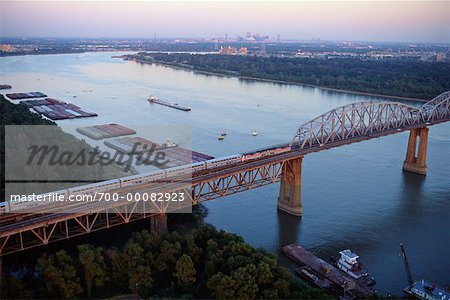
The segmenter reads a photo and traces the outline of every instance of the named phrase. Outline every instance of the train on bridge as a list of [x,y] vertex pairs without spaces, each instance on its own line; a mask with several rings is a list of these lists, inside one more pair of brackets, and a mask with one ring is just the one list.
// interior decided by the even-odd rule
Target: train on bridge
[[[291,146],[287,143],[272,146],[244,153],[227,156],[181,166],[174,167],[163,170],[159,170],[141,174],[99,182],[81,186],[64,189],[40,195],[41,199],[45,196],[55,195],[54,196],[67,198],[73,195],[93,195],[100,192],[100,193],[127,187],[159,182],[170,182],[170,179],[188,177],[195,173],[203,172],[207,172],[214,169],[226,167],[233,165],[250,161],[287,152],[291,150]],[[22,201],[18,199],[8,201],[0,202],[0,215],[5,213],[14,212],[25,209],[31,209],[41,205],[47,205],[46,201],[35,201],[31,199],[27,199],[27,201]]]
[[[291,151],[303,151],[307,148],[312,152],[326,149],[399,132],[406,130],[411,130],[408,146],[407,158],[404,165],[405,170],[421,174],[426,174],[426,147],[428,126],[449,121],[450,117],[450,90],[417,107],[397,102],[385,102],[373,101],[348,104],[331,110],[299,126],[295,135],[290,143],[276,145],[245,153],[228,156],[152,172],[125,177],[57,191],[51,194],[61,194],[65,196],[78,195],[90,195],[96,192],[106,192],[112,190],[156,182],[173,182],[176,177],[188,177],[191,173],[196,175],[213,172],[218,169],[282,154]],[[36,201],[14,201],[0,202],[0,214],[22,210],[42,204]],[[415,153],[418,135],[420,138],[417,157]]]

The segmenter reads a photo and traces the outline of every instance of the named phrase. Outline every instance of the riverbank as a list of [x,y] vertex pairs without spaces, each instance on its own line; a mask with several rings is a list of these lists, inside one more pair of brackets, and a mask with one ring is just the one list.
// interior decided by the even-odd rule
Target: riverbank
[[[196,73],[224,77],[231,77],[238,78],[244,80],[273,83],[289,85],[294,85],[315,88],[326,91],[358,95],[371,97],[375,97],[384,98],[388,100],[393,100],[412,101],[422,103],[424,103],[432,99],[423,99],[390,95],[386,95],[373,93],[361,92],[356,91],[332,88],[320,86],[304,83],[292,81],[288,81],[255,77],[244,76],[236,74],[232,71],[224,70],[220,70],[224,73],[211,71],[206,71],[194,66],[182,64],[158,61],[151,61],[134,58],[132,61],[148,64],[153,64],[171,67],[176,69],[193,71]],[[121,57],[125,60],[127,60],[125,55]]]
[[[142,220],[126,225],[129,230],[125,230],[125,226],[112,228],[105,232],[94,232],[89,236],[78,237],[27,252],[14,255],[15,260],[9,260],[5,265],[4,286],[10,286],[2,296],[8,299],[55,298],[75,299],[80,298],[91,299],[115,298],[119,295],[133,295],[141,299],[155,298],[196,299],[260,299],[264,298],[285,299],[333,299],[321,290],[310,286],[294,277],[290,271],[279,266],[275,256],[261,249],[257,249],[248,244],[239,236],[216,229],[212,226],[204,223],[203,219],[207,212],[203,206],[196,206],[191,214],[168,214],[169,233],[155,233],[147,230],[149,220]],[[55,273],[64,280],[54,280]],[[89,276],[95,270],[94,278]]]

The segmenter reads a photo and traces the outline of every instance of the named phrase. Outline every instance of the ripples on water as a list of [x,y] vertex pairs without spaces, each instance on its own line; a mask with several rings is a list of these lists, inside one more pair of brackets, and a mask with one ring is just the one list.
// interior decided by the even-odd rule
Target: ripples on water
[[[378,290],[400,295],[407,282],[404,266],[398,254],[400,241],[405,244],[415,279],[426,278],[441,285],[450,285],[450,241],[448,233],[450,226],[450,123],[430,127],[427,162],[429,174],[425,177],[402,172],[408,134],[402,133],[309,155],[303,161],[302,196],[305,215],[300,219],[277,211],[278,184],[208,202],[209,214],[206,220],[217,227],[243,236],[252,245],[276,252],[282,244],[299,243],[326,259],[343,249],[350,248],[358,253],[377,281]],[[110,58],[110,53],[90,53],[84,56],[72,55],[50,55],[0,58],[0,65],[3,71],[0,82],[14,85],[12,92],[41,90],[53,97],[72,102],[87,110],[99,113],[98,118],[58,121],[60,126],[73,134],[75,127],[115,122],[132,127],[172,124],[186,124],[192,127],[193,149],[216,156],[226,155],[290,140],[298,125],[335,107],[354,102],[383,99],[320,90],[315,88],[248,81],[224,77],[202,75],[161,66],[145,65]],[[145,101],[150,94],[191,107],[192,111],[187,113],[160,106],[151,106]],[[225,130],[228,135],[224,141],[217,141],[218,133]],[[281,262],[292,268],[292,263],[280,255]],[[260,132],[257,137],[250,136],[253,130]]]

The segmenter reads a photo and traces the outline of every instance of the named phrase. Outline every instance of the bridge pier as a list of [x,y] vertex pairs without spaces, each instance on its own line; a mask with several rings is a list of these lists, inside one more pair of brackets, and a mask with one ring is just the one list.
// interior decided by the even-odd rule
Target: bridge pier
[[[403,170],[410,172],[420,174],[425,176],[427,172],[426,161],[427,147],[428,129],[427,127],[423,127],[410,130],[410,134],[409,138],[407,151],[406,158],[403,165]],[[419,139],[419,145],[416,144]],[[416,153],[416,147],[417,149],[417,156]]]
[[167,215],[165,214],[161,214],[157,215],[151,216],[151,231],[157,233],[166,233],[167,231]]
[[303,211],[302,207],[301,196],[301,182],[302,162],[303,156],[286,162],[283,167],[280,188],[280,192],[278,200],[278,209],[285,212],[295,216],[301,216]]

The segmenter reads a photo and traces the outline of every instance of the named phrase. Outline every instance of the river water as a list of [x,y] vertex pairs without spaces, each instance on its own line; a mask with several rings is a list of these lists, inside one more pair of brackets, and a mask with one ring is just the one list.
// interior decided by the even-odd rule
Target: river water
[[[279,253],[279,246],[288,243],[298,243],[326,259],[344,249],[350,248],[361,256],[362,261],[377,280],[377,289],[382,292],[400,295],[407,284],[407,277],[399,251],[399,242],[405,243],[414,279],[425,278],[444,286],[450,284],[450,122],[430,127],[426,177],[402,172],[402,164],[405,156],[408,134],[402,133],[308,155],[303,159],[302,192],[304,215],[299,219],[276,210],[279,183],[206,203],[210,213],[205,220],[220,229],[238,234],[255,247],[261,247],[278,255],[282,264],[291,268],[296,267]],[[74,134],[73,127],[117,122],[128,127],[178,124],[192,127],[192,146],[194,150],[216,156],[232,154],[290,140],[300,124],[333,108],[353,102],[383,99],[342,93],[330,92],[315,88],[244,80],[202,74],[155,65],[143,65],[110,57],[119,53],[75,54],[10,57],[0,58],[0,83],[13,85],[12,92],[42,91],[52,97],[71,102],[86,110],[97,112],[99,117],[57,121],[62,128]],[[161,106],[148,104],[146,100],[151,94],[192,108],[192,112],[183,112]],[[222,130],[228,133],[224,141],[218,141],[217,137]],[[255,137],[250,134],[255,130],[260,134]],[[175,142],[187,143],[181,139]]]

